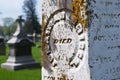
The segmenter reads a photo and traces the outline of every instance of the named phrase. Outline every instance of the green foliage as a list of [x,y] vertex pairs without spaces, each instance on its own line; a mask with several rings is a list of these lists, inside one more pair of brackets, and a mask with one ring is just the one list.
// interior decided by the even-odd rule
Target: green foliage
[[3,19],[3,21],[4,25],[0,27],[3,32],[5,36],[5,37],[9,37],[13,35],[12,34],[16,31],[17,26],[16,21],[12,18],[7,17]]
[[17,26],[17,22],[14,22],[9,26],[10,30],[10,34],[13,34],[16,30]]
[[14,19],[10,17],[7,17],[3,19],[3,23],[5,27],[6,26],[9,27],[14,21]]
[[25,0],[24,2],[23,9],[24,13],[25,11],[26,17],[24,28],[24,30],[29,34],[33,34],[35,32],[39,34],[41,34],[41,26],[38,20],[38,19],[36,11],[36,2],[37,4],[36,0]]
[[4,69],[0,69],[0,80],[41,80],[40,77],[41,79],[40,75],[41,75],[40,69],[35,69],[29,70],[29,69],[17,71],[15,72],[11,71],[7,71]]
[[4,35],[8,35],[9,33],[9,27],[5,26],[2,26],[1,28],[3,31]]

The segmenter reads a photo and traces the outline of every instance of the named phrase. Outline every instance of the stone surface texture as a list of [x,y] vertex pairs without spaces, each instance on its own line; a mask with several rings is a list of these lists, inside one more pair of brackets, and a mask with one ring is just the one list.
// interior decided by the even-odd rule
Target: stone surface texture
[[88,31],[89,35],[89,62],[91,74],[91,80],[120,80],[120,21],[120,0],[91,0],[89,4],[88,9],[89,10],[91,14],[89,14],[89,27]]
[[77,79],[84,80],[90,80],[90,75],[88,63],[88,35],[87,31],[82,24],[82,23],[74,21],[72,18],[72,7],[71,9],[72,0],[44,0],[42,4],[43,24],[43,59],[42,76],[42,80],[79,80]]
[[[43,19],[42,26],[43,24],[43,64],[44,62],[42,69],[42,80],[120,80],[120,21],[120,1],[118,0],[44,0],[43,3],[42,15]],[[74,9],[71,9],[71,5],[73,5],[74,3]],[[87,16],[81,14],[85,13],[87,13]],[[83,2],[87,2],[87,7],[86,4],[86,3]],[[83,17],[80,17],[82,15]],[[83,6],[85,7],[80,7]]]

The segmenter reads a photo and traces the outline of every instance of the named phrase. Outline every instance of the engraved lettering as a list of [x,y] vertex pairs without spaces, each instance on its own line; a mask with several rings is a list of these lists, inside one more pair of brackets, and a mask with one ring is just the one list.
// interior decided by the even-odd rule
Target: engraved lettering
[[67,41],[67,43],[71,43],[72,41],[72,39],[68,38]]
[[72,41],[72,39],[70,38],[66,39],[54,39],[54,42],[55,44],[60,43],[58,44],[62,43],[60,44],[71,43]]
[[54,42],[55,44],[58,43],[58,39],[54,39]]

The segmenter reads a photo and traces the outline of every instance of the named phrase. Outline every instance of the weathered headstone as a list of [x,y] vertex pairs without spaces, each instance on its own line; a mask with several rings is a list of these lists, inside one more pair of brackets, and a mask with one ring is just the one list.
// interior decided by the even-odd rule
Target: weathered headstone
[[7,42],[9,46],[10,50],[9,58],[8,58],[7,62],[2,64],[1,67],[4,68],[8,69],[9,70],[17,70],[25,68],[29,68],[40,67],[40,64],[34,61],[34,59],[32,57],[32,52],[31,50],[33,49],[31,49],[33,45],[33,43],[27,36],[22,27],[22,22],[24,21],[20,15],[19,19],[15,20],[18,22],[18,26],[16,32],[14,33],[12,38]]
[[[83,24],[77,21],[74,17],[74,15],[71,6],[73,2],[71,1],[73,0],[44,0],[43,3],[43,61],[42,76],[42,80],[79,80],[77,79],[84,80],[90,80],[90,75],[88,63],[88,53],[87,30],[84,26],[86,25],[86,22]],[[84,16],[83,18],[85,22],[86,16],[84,12],[86,11],[84,10],[80,9],[83,11],[81,15],[79,16]],[[86,3],[84,0],[83,4],[86,5]],[[85,9],[84,6],[83,9]]]
[[118,0],[44,0],[42,4],[42,14],[43,20],[42,18],[43,36],[43,55],[42,80],[119,80],[120,78],[120,33],[119,35],[120,29],[120,22],[119,24],[120,18],[120,1]]
[[89,26],[89,58],[89,62],[91,74],[91,80],[120,80],[120,0],[91,0],[90,2],[90,6],[89,4],[88,9],[91,13],[89,16],[90,23]]
[[3,32],[4,31],[0,30],[0,55],[5,55],[6,51],[5,50],[5,45]]

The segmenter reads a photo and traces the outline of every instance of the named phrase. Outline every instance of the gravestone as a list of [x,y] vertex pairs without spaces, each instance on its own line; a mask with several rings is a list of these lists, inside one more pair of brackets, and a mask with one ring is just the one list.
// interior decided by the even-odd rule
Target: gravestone
[[[44,63],[42,69],[42,80],[76,80],[80,79],[81,80],[90,80],[90,75],[88,61],[88,46],[87,29],[84,27],[82,26],[85,26],[86,22],[83,24],[79,22],[77,22],[77,20],[73,18],[74,16],[72,15],[74,15],[72,11],[71,4],[73,3],[72,0],[51,0],[53,1],[48,0],[44,0],[43,3],[43,24],[43,63]],[[84,13],[85,10],[80,9],[84,12],[81,14],[85,17],[82,18],[85,19],[86,17],[86,15]],[[86,5],[86,1],[82,4]]]
[[8,69],[9,70],[17,70],[27,68],[31,68],[40,67],[40,64],[34,61],[34,59],[32,57],[32,46],[34,45],[32,41],[28,38],[26,33],[24,31],[22,27],[22,23],[24,20],[23,21],[22,16],[21,16],[16,20],[18,23],[18,24],[16,32],[14,33],[12,38],[7,42],[9,46],[10,50],[9,58],[8,58],[7,62],[2,64],[1,67],[4,68]]
[[27,37],[31,40],[33,41],[33,35],[29,34],[27,34]]
[[4,39],[4,35],[1,29],[0,31],[0,55],[5,55],[6,51],[5,50],[5,44]]
[[36,33],[35,32],[32,34],[27,34],[27,37],[33,41],[35,44],[36,40]]
[[89,62],[91,74],[91,80],[120,80],[120,0],[98,0],[94,1],[91,1],[89,6],[88,7],[88,8],[91,13],[89,16],[90,23],[89,26]]
[[120,1],[116,0],[44,0],[42,4],[42,15],[43,41],[43,51],[43,55],[42,80],[119,80],[120,78],[120,33],[119,35],[120,27],[120,22],[119,24],[120,18]]

